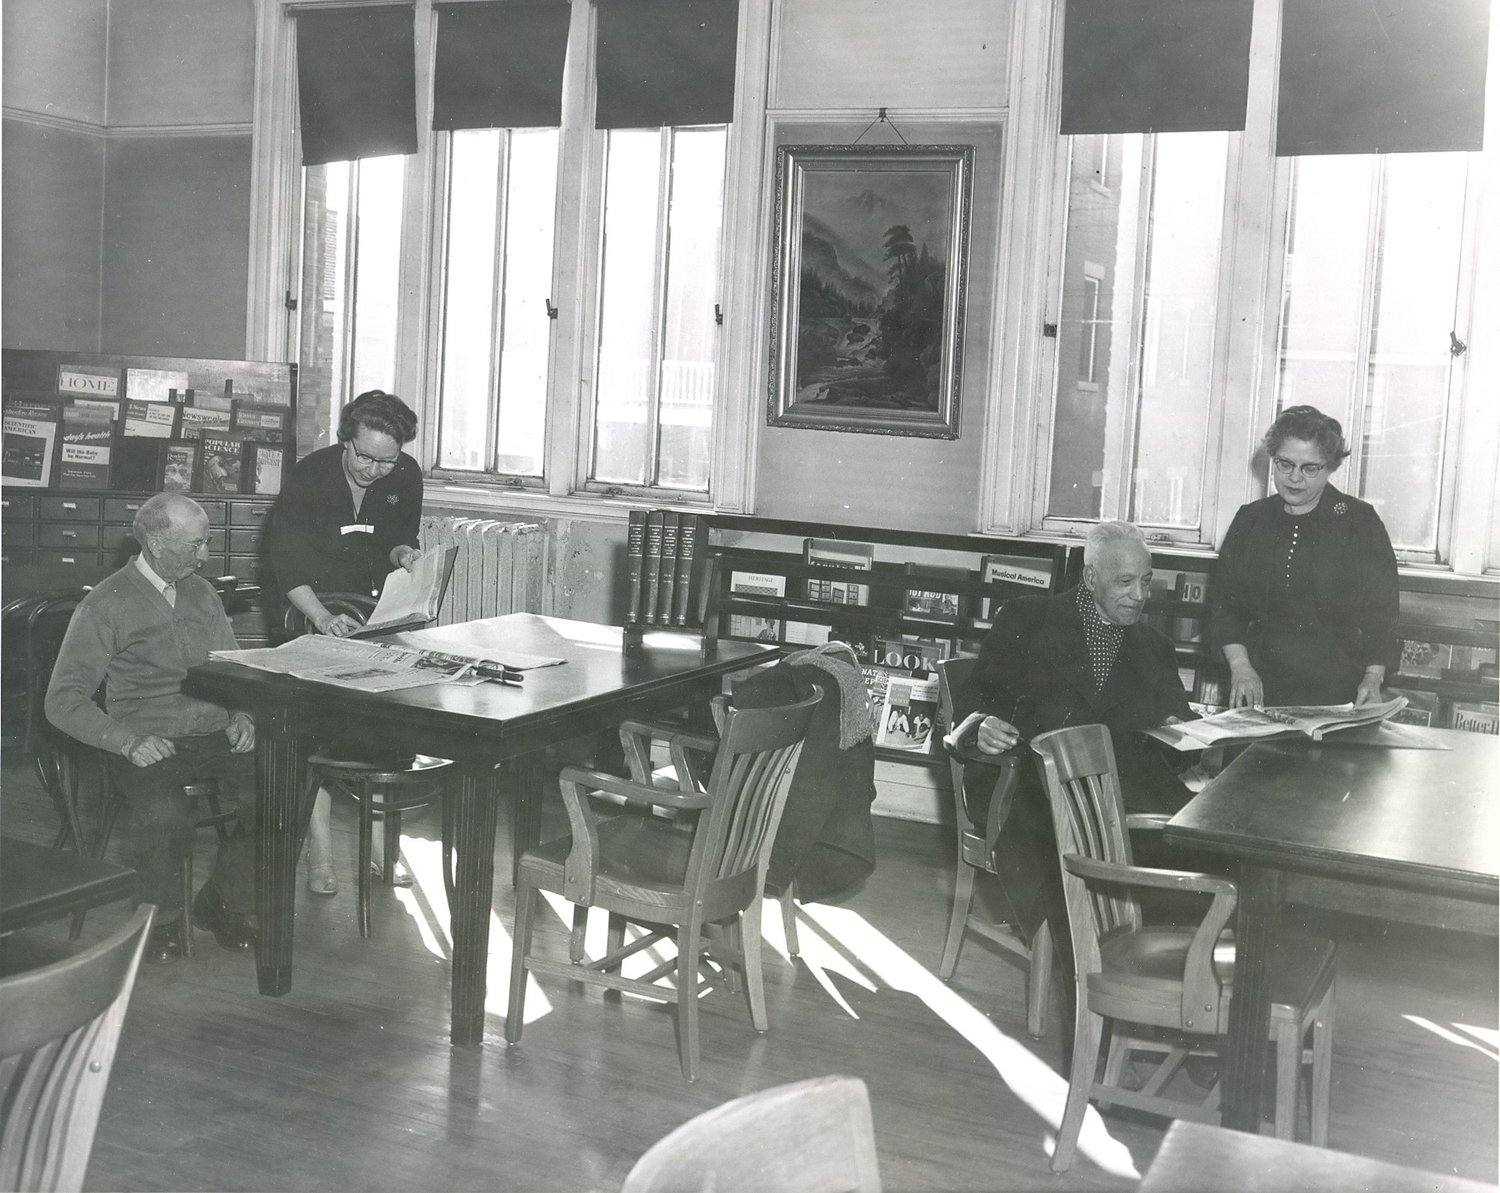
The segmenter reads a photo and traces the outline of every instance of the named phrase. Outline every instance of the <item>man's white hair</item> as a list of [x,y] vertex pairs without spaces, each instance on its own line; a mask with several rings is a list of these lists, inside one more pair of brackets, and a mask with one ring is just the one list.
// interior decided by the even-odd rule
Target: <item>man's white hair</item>
[[198,503],[180,492],[166,492],[153,496],[143,503],[133,519],[132,533],[137,542],[144,546],[147,538],[165,532],[171,528],[178,517],[206,514]]
[[1115,543],[1126,542],[1136,543],[1149,552],[1149,548],[1144,534],[1136,525],[1123,521],[1115,520],[1100,522],[1092,527],[1085,538],[1084,549],[1084,564],[1097,568],[1100,557]]

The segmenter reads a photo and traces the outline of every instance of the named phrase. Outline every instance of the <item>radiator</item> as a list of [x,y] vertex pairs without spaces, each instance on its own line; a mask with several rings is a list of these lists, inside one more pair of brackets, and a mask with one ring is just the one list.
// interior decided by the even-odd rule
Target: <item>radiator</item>
[[422,517],[419,542],[423,548],[456,545],[458,550],[448,588],[434,625],[445,625],[513,612],[541,612],[546,552],[546,530],[539,524],[445,515],[430,515]]

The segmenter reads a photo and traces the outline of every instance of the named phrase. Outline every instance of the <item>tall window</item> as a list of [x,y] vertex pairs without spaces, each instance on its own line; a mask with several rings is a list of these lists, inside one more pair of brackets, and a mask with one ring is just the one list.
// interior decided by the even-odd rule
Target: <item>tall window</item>
[[1449,414],[1453,406],[1454,348],[1469,162],[1466,154],[1407,154],[1382,156],[1356,155],[1292,159],[1292,197],[1286,231],[1282,310],[1277,363],[1277,410],[1296,404],[1313,404],[1342,422],[1354,453],[1335,483],[1374,504],[1398,550],[1410,556],[1436,556],[1443,480],[1450,457]]
[[1126,518],[1148,526],[1197,527],[1208,446],[1217,312],[1219,245],[1228,155],[1226,133],[1072,137],[1065,236],[1050,463],[1044,519],[1054,529],[1075,521]]
[[713,128],[611,131],[608,135],[592,461],[588,479],[600,483],[707,491],[717,350],[715,314],[727,129]]
[[450,137],[440,393],[439,467],[538,478],[543,475],[550,327],[547,306],[552,287],[558,136],[555,130],[480,130],[455,133]]
[[338,411],[352,396],[371,388],[393,388],[396,370],[401,233],[404,204],[404,156],[393,156],[309,167],[304,170],[303,268],[300,302],[299,443],[322,446],[331,443],[336,432]]

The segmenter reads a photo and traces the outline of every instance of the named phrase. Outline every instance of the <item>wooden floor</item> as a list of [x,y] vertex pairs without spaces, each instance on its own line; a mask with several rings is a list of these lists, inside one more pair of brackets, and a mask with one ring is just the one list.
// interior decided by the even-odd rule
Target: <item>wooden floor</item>
[[[497,888],[489,1030],[482,1049],[453,1049],[447,1042],[449,977],[434,813],[408,818],[405,851],[422,881],[411,895],[378,889],[372,940],[358,938],[351,885],[352,816],[335,808],[340,894],[329,900],[299,893],[295,989],[278,1000],[257,995],[251,959],[222,952],[202,933],[196,959],[141,970],[105,1106],[86,1187],[99,1190],[613,1190],[643,1149],[691,1115],[746,1092],[822,1073],[855,1073],[869,1084],[886,1190],[1131,1189],[1149,1165],[1166,1127],[1162,1121],[1115,1112],[1098,1120],[1071,1172],[1055,1178],[1046,1167],[1051,1134],[1065,1092],[1055,1023],[1040,1042],[1025,1036],[1019,971],[975,942],[967,948],[951,987],[936,981],[953,866],[949,836],[937,827],[879,822],[880,865],[865,887],[839,907],[812,907],[802,929],[803,959],[768,953],[769,1034],[756,1036],[740,999],[717,993],[704,1003],[702,1079],[690,1086],[680,1078],[670,1012],[646,1003],[612,1001],[550,981],[531,990],[523,1042],[509,1049],[501,1037],[511,889]],[[1495,937],[1431,931],[1324,913],[1309,920],[1341,943],[1331,1138],[1334,1149],[1492,1182],[1497,1178],[1497,962]],[[4,832],[47,841],[54,821],[27,770],[14,755],[4,760]],[[85,938],[96,938],[124,917],[123,907],[90,915]],[[1234,1188],[1232,1174],[1205,1174],[1204,1189]],[[506,872],[510,854],[503,824],[496,865]],[[550,942],[563,951],[560,920]]]

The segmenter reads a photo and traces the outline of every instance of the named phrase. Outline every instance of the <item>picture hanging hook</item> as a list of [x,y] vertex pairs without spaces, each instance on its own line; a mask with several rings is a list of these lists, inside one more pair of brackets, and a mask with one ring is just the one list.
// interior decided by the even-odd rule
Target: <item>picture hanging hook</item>
[[876,118],[869,122],[852,144],[858,145],[868,133],[877,124],[887,124],[905,146],[909,143],[894,123],[888,116],[886,107],[882,106],[878,110]]

